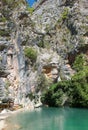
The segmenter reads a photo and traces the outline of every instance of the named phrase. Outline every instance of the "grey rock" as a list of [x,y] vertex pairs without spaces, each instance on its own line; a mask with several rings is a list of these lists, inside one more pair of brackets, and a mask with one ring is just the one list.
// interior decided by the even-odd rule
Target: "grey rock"
[[[55,82],[63,80],[69,80],[74,74],[75,73],[70,64],[74,62],[73,58],[75,58],[75,54],[82,53],[80,52],[87,54],[88,48],[87,43],[88,45],[88,4],[87,0],[80,0],[82,1],[76,0],[40,0],[33,6],[34,10],[32,14],[30,14],[27,10],[26,4],[25,4],[24,0],[22,0],[22,3],[18,4],[18,6],[14,8],[8,8],[8,5],[4,4],[4,5],[0,7],[4,11],[0,11],[0,17],[5,16],[3,17],[7,17],[6,22],[0,22],[0,30],[4,30],[5,34],[1,34],[0,37],[0,77],[4,77],[5,78],[2,84],[0,79],[0,82],[1,88],[3,88],[6,80],[9,80],[10,83],[8,89],[8,95],[9,97],[13,97],[15,99],[15,103],[23,104],[23,106],[27,106],[27,105],[32,102],[26,97],[30,92],[35,92],[36,86],[38,86],[38,80],[39,76],[43,74],[45,75],[47,79],[51,79],[52,83],[55,81]],[[34,47],[37,52],[37,58],[36,62],[32,65],[29,61],[28,63],[24,54],[24,48],[26,47]],[[6,93],[5,89],[1,89],[1,98]],[[66,94],[63,99],[63,105],[67,99]],[[66,13],[65,19],[64,17],[64,13]],[[39,46],[40,43],[42,43],[42,46]],[[2,5],[3,0],[0,4]],[[7,72],[8,69],[10,73]],[[67,13],[65,12],[67,9]],[[18,1],[13,1],[16,2]]]

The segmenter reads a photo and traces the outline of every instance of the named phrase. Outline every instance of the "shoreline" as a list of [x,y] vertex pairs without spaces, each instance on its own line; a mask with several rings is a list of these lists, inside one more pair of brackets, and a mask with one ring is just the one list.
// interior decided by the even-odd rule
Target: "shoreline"
[[6,123],[6,119],[11,116],[18,113],[28,111],[34,110],[32,109],[22,108],[20,109],[19,109],[15,111],[11,111],[3,113],[0,113],[0,130],[6,130],[6,127],[8,127],[8,124]]
[[5,130],[3,129],[7,126],[6,122],[6,118],[7,118],[11,115],[8,113],[2,113],[4,114],[0,113],[0,130]]

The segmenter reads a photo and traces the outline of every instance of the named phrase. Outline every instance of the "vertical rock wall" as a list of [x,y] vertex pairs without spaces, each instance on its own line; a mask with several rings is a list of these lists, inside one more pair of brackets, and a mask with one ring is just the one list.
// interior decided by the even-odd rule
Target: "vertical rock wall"
[[[37,86],[37,91],[39,92],[49,87],[53,83],[58,81],[70,79],[73,74],[74,76],[74,72],[71,66],[74,61],[75,54],[83,53],[87,53],[88,51],[88,11],[87,6],[88,8],[87,0],[69,0],[71,1],[65,0],[53,0],[39,1],[34,7],[33,11],[27,7],[24,0],[17,1],[11,1],[11,3],[7,3],[3,1],[0,2],[0,59],[0,92],[1,98],[10,97],[14,98],[16,104],[29,104],[30,100],[28,98],[30,92],[35,92]],[[37,51],[37,57],[36,62],[32,63],[30,58],[24,56],[24,47],[29,47]],[[86,52],[83,50],[83,47],[86,48]]]

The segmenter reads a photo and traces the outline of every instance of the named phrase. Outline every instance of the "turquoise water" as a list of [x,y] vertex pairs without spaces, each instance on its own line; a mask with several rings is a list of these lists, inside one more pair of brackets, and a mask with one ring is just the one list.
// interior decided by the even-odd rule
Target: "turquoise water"
[[[86,109],[81,109],[65,108],[40,108],[42,109],[37,109],[33,111],[29,112],[24,112],[17,114],[12,117],[11,116],[8,120],[8,122],[12,127],[8,129],[11,130],[88,130],[88,110]],[[18,126],[20,127],[17,127]]]

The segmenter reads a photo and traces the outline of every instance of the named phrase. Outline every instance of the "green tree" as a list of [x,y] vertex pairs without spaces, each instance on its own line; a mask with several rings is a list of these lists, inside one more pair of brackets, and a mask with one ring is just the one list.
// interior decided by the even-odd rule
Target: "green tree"
[[24,52],[25,56],[31,60],[33,62],[35,62],[37,58],[37,51],[31,47],[29,48],[30,47],[26,47],[24,50]]
[[73,65],[73,68],[77,71],[83,70],[83,69],[85,62],[85,58],[83,54],[81,54],[77,56]]
[[55,106],[57,107],[62,106],[63,98],[64,94],[65,95],[68,97],[66,102],[70,105],[68,106],[79,107],[84,107],[88,108],[88,70],[87,61],[85,57],[86,56],[82,54],[78,56],[77,56],[74,63],[74,67],[77,72],[75,74],[71,79],[72,80],[67,80],[66,82],[66,80],[58,82],[59,83],[54,84],[51,86],[49,88],[44,94],[43,92],[42,101],[44,104],[48,104],[50,106]]

